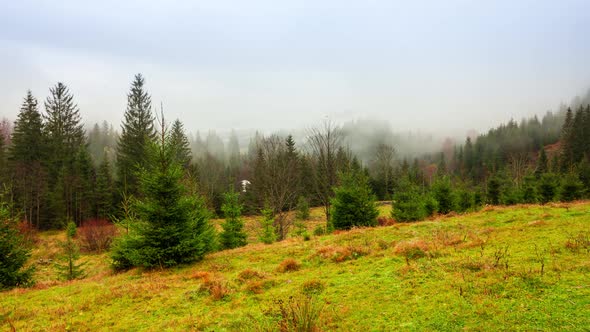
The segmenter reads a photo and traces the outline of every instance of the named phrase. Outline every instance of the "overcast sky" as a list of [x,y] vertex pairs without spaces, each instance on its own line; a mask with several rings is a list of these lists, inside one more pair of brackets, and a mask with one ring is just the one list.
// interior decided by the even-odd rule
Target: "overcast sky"
[[341,121],[357,118],[376,118],[390,121],[394,128],[464,132],[472,128],[481,130],[505,121],[553,109],[590,88],[590,1],[397,1],[345,0],[177,1],[130,0],[62,1],[0,0],[0,115],[14,119],[27,89],[41,100],[48,96],[48,88],[59,81],[66,83],[74,94],[84,120],[90,123],[106,119],[119,126],[126,104],[126,94],[134,74],[142,72],[155,104],[163,103],[168,118],[179,117],[191,131],[261,128],[265,130],[306,127],[326,117]]

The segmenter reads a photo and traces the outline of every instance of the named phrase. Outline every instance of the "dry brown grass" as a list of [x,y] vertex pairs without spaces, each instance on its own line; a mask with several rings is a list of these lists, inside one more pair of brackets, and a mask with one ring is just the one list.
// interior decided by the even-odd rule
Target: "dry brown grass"
[[295,260],[291,258],[288,258],[283,261],[282,261],[277,269],[277,271],[282,273],[298,271],[300,269],[301,265],[300,263]]

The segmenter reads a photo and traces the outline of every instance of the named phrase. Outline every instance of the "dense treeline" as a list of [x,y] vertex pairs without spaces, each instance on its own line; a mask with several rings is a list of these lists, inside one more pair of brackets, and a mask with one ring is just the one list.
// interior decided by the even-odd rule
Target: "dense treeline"
[[[116,245],[114,256],[116,268],[168,266],[198,258],[217,247],[231,248],[245,244],[241,214],[263,214],[260,237],[265,242],[285,239],[306,212],[289,213],[306,206],[323,206],[326,218],[325,230],[377,225],[375,199],[393,201],[392,217],[397,221],[419,220],[437,213],[465,212],[487,204],[546,203],[555,200],[569,201],[590,195],[590,106],[577,99],[576,108],[547,114],[540,120],[536,117],[519,122],[511,121],[477,137],[471,135],[460,146],[447,139],[439,152],[412,158],[394,145],[401,140],[382,128],[371,131],[354,130],[355,124],[338,125],[329,121],[307,131],[305,139],[297,140],[291,135],[254,135],[244,149],[233,130],[226,145],[214,132],[189,138],[180,119],[166,124],[163,114],[156,114],[143,77],[139,74],[132,80],[120,132],[106,122],[96,125],[86,132],[74,96],[63,82],[51,87],[42,107],[30,91],[26,94],[11,134],[4,125],[0,141],[0,172],[2,213],[12,220],[20,220],[37,229],[62,228],[72,222],[79,226],[90,220],[119,221],[127,233]],[[206,222],[211,213],[227,217],[220,239]],[[178,248],[164,248],[167,242]],[[167,240],[158,239],[165,232]]]

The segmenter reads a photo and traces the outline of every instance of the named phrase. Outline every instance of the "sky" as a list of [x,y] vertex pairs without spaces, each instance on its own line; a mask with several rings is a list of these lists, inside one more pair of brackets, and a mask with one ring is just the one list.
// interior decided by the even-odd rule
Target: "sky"
[[166,118],[180,118],[191,132],[259,129],[263,131],[310,127],[327,118],[337,122],[364,119],[388,121],[394,129],[463,134],[472,129],[482,131],[510,119],[544,113],[590,89],[590,1],[563,0],[559,1],[452,1],[303,0],[207,1],[104,0],[98,1],[60,0],[0,0],[0,117],[15,118],[28,88],[40,101],[45,99],[51,86],[64,81],[74,95],[84,121],[90,123],[107,120],[118,127],[125,111],[127,94],[134,75],[142,72],[155,106],[163,105]]

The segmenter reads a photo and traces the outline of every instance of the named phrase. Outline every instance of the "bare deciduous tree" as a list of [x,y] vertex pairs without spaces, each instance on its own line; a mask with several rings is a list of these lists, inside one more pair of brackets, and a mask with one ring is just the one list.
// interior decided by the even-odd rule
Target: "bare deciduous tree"
[[324,207],[324,211],[326,216],[326,220],[329,221],[331,216],[331,205],[330,201],[333,196],[333,188],[337,183],[337,179],[338,165],[336,156],[338,149],[341,145],[343,134],[340,127],[336,125],[330,120],[325,120],[321,126],[309,129],[308,144],[312,158],[312,163],[314,182],[314,190],[317,197]]

